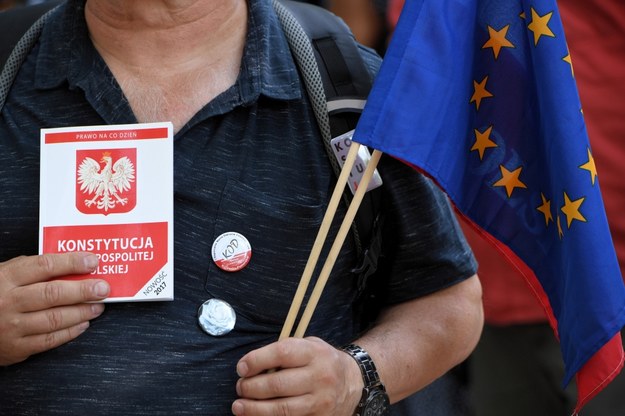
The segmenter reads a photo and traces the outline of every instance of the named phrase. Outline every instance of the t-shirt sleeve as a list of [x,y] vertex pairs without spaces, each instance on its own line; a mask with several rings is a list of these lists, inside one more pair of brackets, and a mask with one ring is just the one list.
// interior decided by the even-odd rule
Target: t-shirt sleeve
[[385,154],[380,162],[379,170],[384,182],[382,198],[382,208],[384,215],[384,221],[382,235],[382,251],[377,272],[371,277],[380,288],[377,294],[382,305],[393,304],[429,294],[457,283],[470,277],[477,272],[477,263],[469,246],[460,228],[447,197],[434,182],[409,166]]

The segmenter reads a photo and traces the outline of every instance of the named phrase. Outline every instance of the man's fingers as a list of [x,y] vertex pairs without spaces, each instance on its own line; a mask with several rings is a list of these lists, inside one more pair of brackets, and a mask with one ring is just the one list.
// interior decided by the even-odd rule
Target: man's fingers
[[110,292],[110,286],[106,281],[93,279],[81,280],[50,280],[56,277],[90,274],[97,266],[97,256],[87,253],[66,253],[35,256],[22,256],[0,264],[0,365],[8,365],[25,360],[31,355],[54,348],[75,338],[84,332],[89,326],[89,320],[99,316],[103,310],[103,305],[88,304],[106,298]]
[[286,416],[307,415],[317,414],[311,408],[310,398],[305,396],[300,396],[271,400],[255,401],[253,400],[239,399],[234,402],[231,408],[233,415],[239,415],[269,416],[282,415]]
[[[255,416],[270,415],[317,415],[321,416],[353,413],[353,405],[346,400],[349,396],[346,389],[344,369],[340,359],[350,359],[344,353],[317,338],[310,337],[305,339],[290,338],[276,342],[250,352],[238,362],[237,371],[241,377],[236,386],[240,398],[233,403],[232,410],[234,414]],[[266,371],[277,367],[278,371],[266,373]]]
[[243,357],[237,365],[237,372],[240,377],[251,377],[272,369],[281,368],[291,368],[305,366],[310,360],[309,346],[306,340],[295,338],[287,338],[250,352]]
[[311,389],[311,380],[305,376],[309,373],[299,368],[293,369],[286,369],[267,374],[263,374],[250,378],[239,379],[236,386],[237,394],[241,397],[259,400],[281,397],[298,396],[310,393]]
[[46,254],[35,256],[24,256],[12,259],[0,265],[0,278],[7,278],[16,286],[24,286],[39,282],[42,282],[54,277],[58,277],[91,273],[97,267],[98,259],[94,254],[88,253],[64,253],[62,254]]
[[22,338],[20,341],[23,345],[21,346],[28,355],[26,357],[53,349],[62,345],[76,338],[87,330],[89,326],[89,321],[85,321],[71,327],[63,329],[50,333],[30,336]]
[[22,328],[21,333],[25,336],[32,336],[44,334],[53,333],[71,328],[96,318],[102,314],[104,310],[104,304],[86,304],[64,307],[60,307],[37,312],[32,312],[27,314],[23,314],[20,324]]
[[33,284],[29,286],[20,288],[19,292],[15,292],[15,302],[18,310],[25,312],[39,311],[59,306],[79,304],[89,302],[102,300],[107,297],[110,292],[110,287],[106,281],[93,279],[75,281],[71,280],[67,281],[63,280],[57,280],[48,282]]

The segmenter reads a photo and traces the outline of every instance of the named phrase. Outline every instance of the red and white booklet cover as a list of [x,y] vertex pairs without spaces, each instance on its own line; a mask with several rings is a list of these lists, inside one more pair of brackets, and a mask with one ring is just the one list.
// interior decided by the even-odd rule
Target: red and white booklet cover
[[171,123],[147,123],[127,125],[87,126],[41,130],[39,253],[56,253],[82,251],[94,252],[99,258],[99,268],[89,275],[67,277],[69,279],[102,278],[111,284],[111,294],[104,302],[173,300],[173,128]]

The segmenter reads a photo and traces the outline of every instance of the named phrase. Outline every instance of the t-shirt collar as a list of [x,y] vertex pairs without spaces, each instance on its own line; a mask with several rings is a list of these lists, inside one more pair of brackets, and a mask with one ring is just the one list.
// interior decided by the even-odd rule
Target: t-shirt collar
[[[297,70],[290,53],[288,44],[269,0],[248,0],[249,14],[247,39],[239,77],[237,83],[239,104],[244,104],[254,101],[261,95],[280,100],[289,100],[301,98],[301,92]],[[67,81],[71,89],[77,86],[84,88],[94,83],[89,79],[92,75],[94,67],[103,63],[90,41],[84,17],[84,0],[70,0],[53,14],[44,28],[40,41],[40,51],[37,62],[35,87],[43,89],[55,88]]]

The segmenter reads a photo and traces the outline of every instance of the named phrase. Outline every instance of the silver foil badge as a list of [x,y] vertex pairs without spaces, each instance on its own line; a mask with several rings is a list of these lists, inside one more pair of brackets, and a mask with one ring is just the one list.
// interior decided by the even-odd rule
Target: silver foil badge
[[234,328],[236,321],[236,314],[233,308],[226,302],[222,300],[213,298],[203,303],[198,310],[198,321],[201,328],[208,334],[214,336],[222,336],[228,333]]

